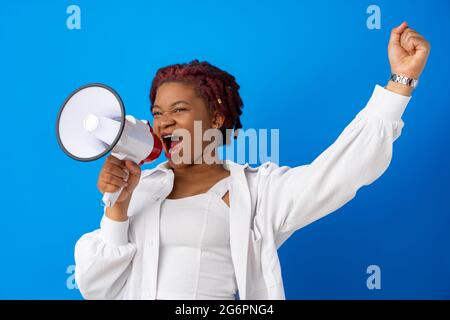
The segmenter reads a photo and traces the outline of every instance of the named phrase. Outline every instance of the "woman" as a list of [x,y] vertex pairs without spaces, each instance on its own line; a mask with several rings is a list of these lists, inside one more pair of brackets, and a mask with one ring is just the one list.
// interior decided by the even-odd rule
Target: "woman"
[[[257,168],[237,164],[229,161],[224,164],[204,162],[207,147],[205,142],[197,149],[187,144],[186,136],[198,138],[194,123],[200,120],[202,134],[211,129],[225,133],[227,129],[239,129],[242,103],[234,77],[210,64],[194,61],[189,64],[179,64],[160,69],[153,81],[150,96],[154,118],[153,129],[164,144],[165,153],[169,160],[153,169],[141,172],[139,166],[128,161],[122,162],[113,157],[107,159],[99,176],[98,185],[100,192],[114,192],[121,187],[126,187],[113,208],[106,208],[99,229],[81,237],[75,248],[76,280],[83,296],[88,299],[235,299],[237,293],[240,299],[285,299],[277,249],[293,232],[335,210],[353,198],[359,188],[374,181],[387,169],[391,158],[393,142],[399,137],[403,124],[401,117],[409,101],[412,90],[411,84],[393,76],[385,88],[377,86],[367,105],[346,128],[333,145],[310,164],[293,168],[281,167],[269,162]],[[403,23],[392,31],[389,47],[389,56],[392,73],[414,79],[418,79],[427,61],[430,45],[423,37]]]

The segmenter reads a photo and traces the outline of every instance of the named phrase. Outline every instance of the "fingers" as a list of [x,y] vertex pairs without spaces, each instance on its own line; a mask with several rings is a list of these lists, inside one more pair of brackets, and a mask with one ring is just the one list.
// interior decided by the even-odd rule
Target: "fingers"
[[127,168],[130,172],[132,174],[136,176],[140,176],[141,172],[140,166],[135,163],[131,161],[127,160],[125,162],[126,170]]
[[399,45],[400,43],[401,36],[403,33],[408,27],[408,26],[407,22],[403,22],[402,24],[395,28],[391,30],[390,44],[395,44]]
[[122,188],[130,194],[139,182],[141,171],[140,167],[132,161],[128,160],[123,161],[118,159],[113,156],[109,156],[106,160],[103,167],[98,180],[98,188],[100,192],[115,192]]
[[122,178],[120,178],[114,175],[107,173],[105,173],[100,177],[100,181],[105,185],[112,185],[119,188],[126,187],[127,185],[127,181],[126,181]]
[[401,45],[408,53],[412,55],[413,54],[417,51],[429,51],[430,47],[430,44],[426,41],[424,37],[414,30],[412,29],[408,29],[402,34],[401,39]]
[[106,163],[104,166],[103,171],[106,173],[108,173],[116,176],[125,180],[127,180],[129,176],[129,171],[125,166],[124,168],[120,167],[115,164],[110,163]]
[[107,192],[115,192],[122,188],[127,186],[127,182],[130,174],[129,170],[126,167],[124,162],[110,155],[106,160],[101,171],[98,181],[98,188],[102,193]]
[[126,185],[122,187],[121,187],[111,183],[107,183],[103,181],[99,180],[98,185],[98,189],[101,193],[110,192],[108,193],[113,193],[120,190],[122,188],[124,188],[125,191]]
[[107,157],[105,163],[111,163],[123,168],[125,168],[125,164],[124,161],[120,160],[115,157],[111,155]]
[[[113,193],[119,191],[122,187],[115,186],[117,185],[103,183],[99,189],[101,193],[106,193],[104,192]],[[125,188],[124,186],[123,188]]]
[[414,50],[414,46],[411,46],[412,43],[411,40],[412,37],[420,37],[420,36],[417,32],[412,29],[408,28],[408,29],[404,31],[405,32],[401,35],[400,42],[401,46],[407,50],[409,52],[412,50]]

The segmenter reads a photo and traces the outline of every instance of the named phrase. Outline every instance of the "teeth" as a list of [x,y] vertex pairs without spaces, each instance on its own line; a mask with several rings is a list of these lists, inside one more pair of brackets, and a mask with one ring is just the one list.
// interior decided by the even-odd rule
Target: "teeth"
[[180,137],[179,136],[175,136],[171,134],[163,136],[163,139],[169,139],[170,137],[171,141],[179,141],[180,139]]

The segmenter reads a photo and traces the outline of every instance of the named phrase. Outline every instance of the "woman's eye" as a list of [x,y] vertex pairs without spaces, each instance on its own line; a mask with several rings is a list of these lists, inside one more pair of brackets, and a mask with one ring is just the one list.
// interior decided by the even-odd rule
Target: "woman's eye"
[[174,110],[175,113],[179,113],[184,111],[187,109],[185,108],[178,108]]
[[154,117],[156,116],[160,116],[161,114],[161,112],[154,112],[152,113]]

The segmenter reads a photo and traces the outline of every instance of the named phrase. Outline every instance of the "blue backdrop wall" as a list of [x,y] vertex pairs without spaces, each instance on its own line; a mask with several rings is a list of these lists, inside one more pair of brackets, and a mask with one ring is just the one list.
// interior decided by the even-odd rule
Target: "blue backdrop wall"
[[[450,161],[449,140],[450,94],[448,78],[450,73],[449,1],[323,1],[77,1],[1,1],[0,6],[0,81],[2,121],[2,171],[5,177],[1,190],[2,202],[0,229],[0,299],[81,299],[73,279],[73,245],[82,234],[97,228],[102,214],[101,195],[96,188],[97,176],[103,162],[81,163],[71,160],[59,149],[55,135],[55,122],[60,105],[68,94],[80,85],[91,82],[103,82],[115,88],[123,98],[128,113],[143,119],[150,119],[148,93],[152,78],[159,67],[193,59],[206,60],[232,73],[238,80],[245,105],[243,123],[246,128],[280,128],[280,164],[294,166],[310,162],[332,142],[365,104],[376,84],[385,85],[390,72],[387,56],[387,44],[391,28],[406,20],[430,41],[432,50],[428,64],[404,117],[405,125],[402,136],[395,144],[393,160],[387,172],[373,184],[362,189],[354,200],[333,214],[295,233],[279,250],[287,299],[344,298],[380,299],[450,298]],[[366,270],[372,264],[381,269],[381,289],[370,290],[366,283],[370,275]],[[381,29],[369,29],[367,8],[374,4],[381,9]],[[80,29],[69,29],[67,22],[71,15],[70,5],[80,8]]]

